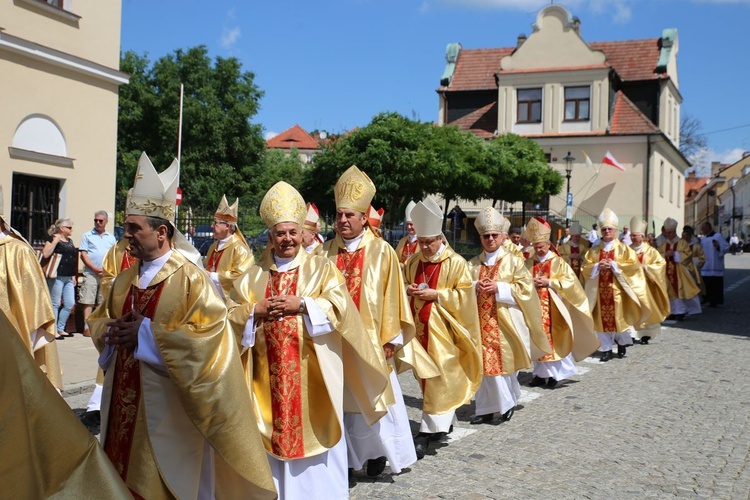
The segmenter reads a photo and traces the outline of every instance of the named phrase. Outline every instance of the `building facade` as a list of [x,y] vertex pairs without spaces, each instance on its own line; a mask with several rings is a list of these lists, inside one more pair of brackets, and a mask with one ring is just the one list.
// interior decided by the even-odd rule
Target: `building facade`
[[[0,4],[0,92],[4,97],[3,113],[0,119],[0,182],[4,189],[4,213],[10,216],[11,224],[34,244],[42,243],[47,229],[58,217],[70,217],[75,223],[74,242],[78,243],[82,234],[93,227],[93,212],[100,209],[114,212],[118,99],[119,86],[128,83],[129,76],[119,71],[121,10],[121,0],[98,2],[75,0],[16,0]],[[110,232],[114,218],[110,216]]]
[[307,164],[311,164],[313,156],[321,150],[319,140],[324,140],[325,136],[317,140],[301,127],[296,124],[294,126],[275,136],[267,140],[266,143],[268,149],[275,149],[283,151],[287,156],[291,154],[292,150],[296,150],[300,160]]
[[[544,149],[551,166],[565,175],[570,169],[570,192],[573,198],[571,218],[588,228],[603,208],[608,207],[617,213],[623,226],[634,215],[646,217],[652,227],[659,228],[667,216],[682,221],[684,216],[684,172],[690,165],[679,150],[681,97],[677,72],[678,39],[676,29],[666,29],[660,38],[607,42],[587,42],[582,38],[580,21],[561,5],[553,4],[543,8],[538,14],[531,34],[519,36],[515,47],[479,49],[463,49],[460,44],[449,44],[446,55],[447,63],[439,89],[439,124],[458,126],[488,140],[497,135],[513,133],[533,139]],[[551,218],[566,219],[567,191],[542,204],[549,209]],[[605,164],[602,160],[608,152],[625,170]],[[463,210],[470,213],[482,205],[461,202]]]

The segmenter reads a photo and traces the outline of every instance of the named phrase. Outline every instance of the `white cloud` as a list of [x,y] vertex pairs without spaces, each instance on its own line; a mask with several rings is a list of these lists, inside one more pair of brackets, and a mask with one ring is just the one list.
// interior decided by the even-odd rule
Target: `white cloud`
[[719,162],[730,165],[740,160],[745,150],[741,148],[732,148],[722,151],[717,151],[712,148],[704,148],[695,154],[693,157],[689,158],[698,177],[704,177],[710,176],[712,162]]
[[241,31],[240,27],[236,27],[228,28],[225,27],[222,33],[220,41],[221,46],[226,49],[231,49],[236,43],[239,39],[241,35]]
[[264,134],[264,138],[265,140],[269,140],[274,137],[280,134],[276,133],[278,132],[269,131]]
[[[628,23],[632,18],[632,5],[644,0],[567,0],[564,4],[573,14],[585,8],[596,14],[609,17],[616,23]],[[434,3],[479,9],[513,10],[530,13],[534,13],[543,7],[550,4],[548,0],[429,0]],[[750,0],[693,0],[700,1],[749,2]],[[421,6],[423,13],[426,9],[427,0]]]

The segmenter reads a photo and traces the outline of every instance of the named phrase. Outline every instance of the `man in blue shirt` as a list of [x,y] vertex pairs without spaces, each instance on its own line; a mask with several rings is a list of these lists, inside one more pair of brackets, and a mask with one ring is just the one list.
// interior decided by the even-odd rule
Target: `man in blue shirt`
[[[102,274],[102,261],[109,249],[117,243],[114,235],[106,230],[106,225],[108,221],[108,215],[106,211],[100,210],[95,213],[93,229],[83,235],[79,248],[82,260],[85,266],[83,279],[81,284],[79,302],[83,308],[83,317],[85,321],[91,313],[94,306],[102,302],[104,298],[100,295],[99,285]],[[88,325],[82,335],[89,337]]]

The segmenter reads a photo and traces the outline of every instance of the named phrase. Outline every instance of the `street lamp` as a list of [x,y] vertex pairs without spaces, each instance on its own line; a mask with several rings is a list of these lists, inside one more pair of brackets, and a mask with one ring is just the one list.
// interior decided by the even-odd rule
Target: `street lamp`
[[570,192],[570,182],[572,171],[573,162],[575,159],[571,154],[570,150],[563,159],[566,163],[566,169],[565,167],[567,183],[566,202],[566,220],[565,227],[568,228],[570,227],[570,221],[572,217],[572,196]]

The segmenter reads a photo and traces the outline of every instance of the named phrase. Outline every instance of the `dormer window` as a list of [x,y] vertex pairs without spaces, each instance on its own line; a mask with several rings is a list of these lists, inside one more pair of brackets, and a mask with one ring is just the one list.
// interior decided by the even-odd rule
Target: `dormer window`
[[590,117],[590,87],[585,86],[579,87],[566,87],[564,90],[565,101],[564,105],[565,113],[564,121],[588,121]]
[[532,89],[517,89],[517,123],[541,123],[542,95],[542,88],[536,88]]

